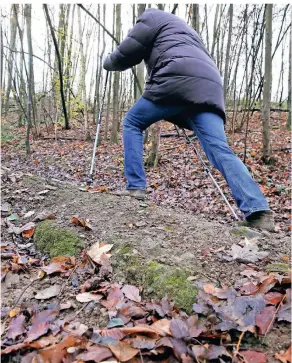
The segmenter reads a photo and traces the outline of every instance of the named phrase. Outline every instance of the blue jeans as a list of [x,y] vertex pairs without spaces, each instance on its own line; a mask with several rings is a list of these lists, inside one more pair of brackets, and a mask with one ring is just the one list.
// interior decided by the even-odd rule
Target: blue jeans
[[[269,207],[267,202],[256,182],[254,181],[245,165],[242,162],[233,152],[228,145],[224,129],[224,123],[220,116],[213,113],[204,112],[196,114],[186,120],[199,139],[200,143],[212,165],[220,171],[226,180],[232,192],[234,198],[239,209],[243,212],[246,217],[257,211],[268,211]],[[137,189],[144,190],[146,187],[146,178],[143,163],[143,131],[152,124],[160,120],[170,120],[173,118],[179,118],[186,110],[186,106],[168,105],[157,104],[141,97],[125,116],[123,124],[124,157],[125,167],[125,174],[127,181],[127,189]]]

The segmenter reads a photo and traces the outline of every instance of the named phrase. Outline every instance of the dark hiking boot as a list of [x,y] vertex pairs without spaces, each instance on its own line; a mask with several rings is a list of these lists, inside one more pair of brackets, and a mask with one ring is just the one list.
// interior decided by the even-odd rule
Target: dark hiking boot
[[136,198],[138,200],[145,200],[146,196],[146,191],[144,190],[124,190],[122,191],[118,191],[110,193],[119,196],[128,196]]
[[275,226],[273,214],[271,211],[257,211],[248,216],[243,224],[248,227],[252,227],[260,229],[270,231],[268,232],[274,231]]

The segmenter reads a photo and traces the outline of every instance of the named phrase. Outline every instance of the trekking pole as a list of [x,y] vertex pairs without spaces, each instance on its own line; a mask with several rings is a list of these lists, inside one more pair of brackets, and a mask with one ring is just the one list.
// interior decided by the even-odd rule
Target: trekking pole
[[102,112],[104,104],[107,86],[109,71],[108,72],[107,70],[106,75],[104,86],[102,97],[100,107],[98,114],[96,125],[96,132],[94,145],[91,163],[90,171],[89,176],[87,181],[87,185],[90,185],[93,181],[93,175],[94,167],[95,157],[97,146],[100,129],[101,124]]
[[[205,163],[197,149],[193,143],[192,145],[195,152],[200,161],[203,166],[205,171],[209,176],[221,195],[223,199],[227,205],[232,214],[236,220],[239,220],[239,218],[230,204],[219,185],[218,184],[211,173],[209,168],[208,167]],[[187,143],[191,144],[192,142],[190,138],[185,131],[185,129],[182,129],[184,135],[187,141]]]

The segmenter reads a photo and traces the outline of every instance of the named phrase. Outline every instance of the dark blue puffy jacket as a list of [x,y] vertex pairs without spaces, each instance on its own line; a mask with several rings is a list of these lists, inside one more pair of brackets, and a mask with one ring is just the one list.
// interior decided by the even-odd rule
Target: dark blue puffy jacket
[[223,85],[220,73],[197,32],[187,25],[185,21],[175,15],[156,9],[148,9],[138,18],[137,22],[127,36],[113,53],[107,57],[104,63],[104,69],[111,71],[122,71],[134,66],[144,60],[148,73],[143,97],[154,102],[163,103],[180,104],[185,103],[192,112],[213,112],[218,114],[225,120],[225,111]]

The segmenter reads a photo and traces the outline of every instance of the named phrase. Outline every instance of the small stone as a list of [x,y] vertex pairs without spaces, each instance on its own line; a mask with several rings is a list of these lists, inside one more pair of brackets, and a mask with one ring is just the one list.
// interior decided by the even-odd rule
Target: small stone
[[187,279],[187,281],[193,281],[197,279],[197,276],[189,276]]

